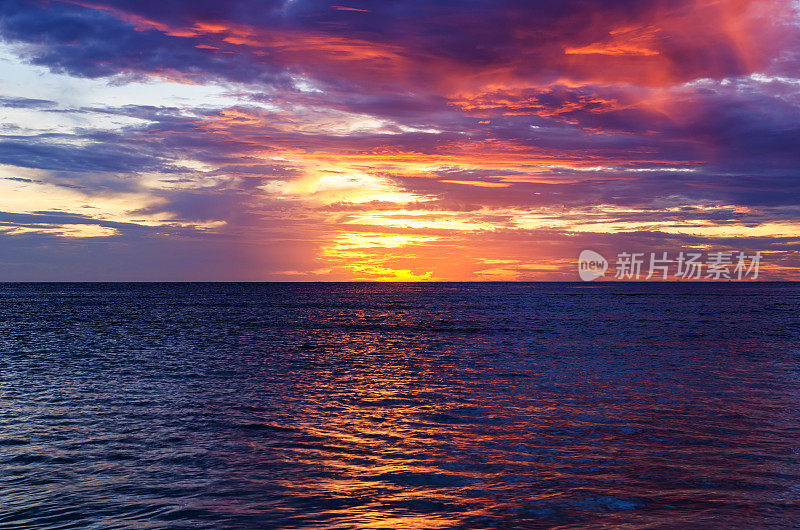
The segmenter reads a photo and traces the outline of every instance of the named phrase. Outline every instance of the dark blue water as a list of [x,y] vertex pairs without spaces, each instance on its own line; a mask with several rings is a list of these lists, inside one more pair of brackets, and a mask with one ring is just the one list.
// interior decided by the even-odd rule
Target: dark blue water
[[641,284],[54,284],[0,286],[0,528],[198,528],[726,528],[799,527],[800,516],[800,285],[775,283]]

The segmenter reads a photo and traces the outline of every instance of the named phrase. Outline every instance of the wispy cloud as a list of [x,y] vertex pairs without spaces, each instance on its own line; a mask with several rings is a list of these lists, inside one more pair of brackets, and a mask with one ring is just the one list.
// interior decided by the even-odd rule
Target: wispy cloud
[[0,5],[0,113],[0,245],[14,256],[0,260],[0,279],[116,279],[573,279],[574,256],[584,246],[603,250],[724,248],[767,251],[767,278],[798,277],[800,89],[800,33],[796,4],[782,0],[555,2],[416,2],[333,5],[315,1],[163,3],[100,0],[36,2],[11,0]]

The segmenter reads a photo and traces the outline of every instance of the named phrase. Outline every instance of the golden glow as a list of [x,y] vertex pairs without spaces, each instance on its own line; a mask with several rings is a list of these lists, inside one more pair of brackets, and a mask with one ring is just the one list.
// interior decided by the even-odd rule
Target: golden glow
[[512,184],[509,183],[497,182],[468,181],[456,180],[441,180],[441,182],[455,184],[467,185],[471,186],[492,188],[493,187],[508,187]]
[[93,238],[114,236],[118,234],[117,229],[88,224],[78,224],[62,223],[55,226],[43,225],[32,227],[25,226],[5,227],[0,226],[0,232],[10,235],[33,233],[37,233],[46,234],[58,237],[69,238]]
[[[724,77],[715,70],[733,62],[762,84],[777,80],[766,74],[772,58],[764,51],[762,21],[778,14],[778,6],[745,0],[698,0],[685,6],[665,6],[622,21],[596,9],[592,30],[562,36],[544,53],[520,31],[515,57],[489,66],[434,53],[421,52],[392,39],[373,40],[312,27],[301,30],[290,25],[271,29],[223,20],[185,19],[181,27],[89,1],[73,1],[131,23],[137,32],[159,32],[174,39],[191,39],[192,49],[207,50],[211,58],[233,53],[286,74],[285,84],[223,87],[241,93],[219,105],[189,105],[175,112],[177,126],[155,124],[146,133],[160,139],[188,138],[203,150],[225,144],[224,152],[167,156],[122,174],[99,170],[80,177],[95,184],[82,189],[63,173],[0,165],[1,211],[30,216],[30,223],[0,225],[6,233],[42,232],[66,238],[115,236],[122,231],[114,223],[154,227],[182,227],[250,242],[253,253],[267,257],[281,252],[268,243],[289,241],[302,248],[280,265],[280,278],[401,280],[470,279],[517,280],[547,278],[574,265],[563,257],[588,241],[605,241],[627,233],[654,233],[715,238],[791,238],[800,232],[800,225],[742,205],[696,204],[684,197],[648,197],[664,178],[688,178],[716,155],[714,142],[669,137],[667,131],[693,126],[703,109],[692,105],[692,96],[724,86]],[[413,110],[404,124],[402,106],[386,117],[372,109],[399,95],[415,102],[430,97],[448,120]],[[198,72],[162,68],[145,75],[187,84],[198,83]],[[709,52],[700,80],[686,73],[690,52]],[[343,101],[333,80],[376,91],[345,95],[354,101]],[[58,145],[82,150],[96,140],[57,138]],[[28,122],[22,137],[49,131],[38,123]],[[653,123],[655,128],[633,133],[630,122]],[[14,109],[9,115],[20,121],[30,109]],[[710,178],[684,187],[716,186]],[[335,10],[365,11],[344,6],[331,6]],[[713,55],[709,42],[726,53]],[[680,144],[670,155],[669,142]]]

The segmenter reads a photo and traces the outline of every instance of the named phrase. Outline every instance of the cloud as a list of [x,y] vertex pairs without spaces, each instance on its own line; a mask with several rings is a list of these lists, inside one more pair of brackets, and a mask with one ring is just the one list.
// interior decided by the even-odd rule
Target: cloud
[[[146,253],[168,251],[162,237],[175,238],[176,250],[164,271],[187,259],[202,277],[251,278],[258,270],[267,278],[299,277],[350,278],[473,278],[476,274],[559,277],[578,245],[655,247],[666,245],[734,245],[737,233],[742,244],[772,250],[780,263],[794,263],[791,234],[800,208],[798,136],[800,132],[800,39],[796,5],[784,0],[506,1],[369,3],[208,1],[186,3],[121,0],[8,1],[0,5],[0,36],[14,51],[14,70],[59,87],[49,91],[11,86],[0,102],[8,117],[0,137],[0,192],[4,197],[3,237],[30,259],[46,256],[35,241],[57,241],[75,270],[89,271],[89,263],[71,253],[83,236],[92,252],[111,252],[122,270],[140,266],[157,276],[145,261],[124,261],[137,248]],[[89,93],[73,98],[67,85],[74,79],[94,79],[92,86],[117,91],[112,99]],[[196,264],[201,255],[224,251],[239,263],[209,267]],[[281,259],[262,256],[261,248],[292,248]],[[201,99],[190,88],[213,87],[220,95]],[[179,94],[160,104],[152,94]],[[64,210],[90,213],[53,214],[59,202]]]
[[56,102],[48,100],[22,97],[14,97],[0,96],[0,107],[25,109],[32,108],[44,108],[56,106]]

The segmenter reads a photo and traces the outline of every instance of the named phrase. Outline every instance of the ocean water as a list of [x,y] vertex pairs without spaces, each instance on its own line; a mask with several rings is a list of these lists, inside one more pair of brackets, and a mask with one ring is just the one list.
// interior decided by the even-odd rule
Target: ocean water
[[800,526],[800,285],[788,283],[652,283],[302,284],[0,284],[0,528],[790,528]]

